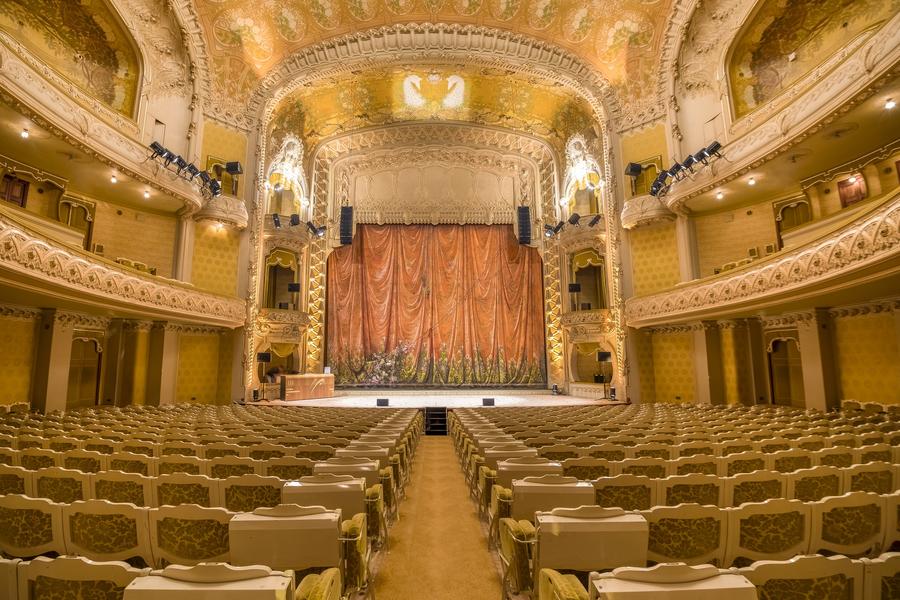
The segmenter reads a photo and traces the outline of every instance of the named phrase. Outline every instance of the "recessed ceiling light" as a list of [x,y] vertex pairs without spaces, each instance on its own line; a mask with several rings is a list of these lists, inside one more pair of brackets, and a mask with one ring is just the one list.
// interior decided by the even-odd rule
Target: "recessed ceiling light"
[[143,193],[143,197],[146,199],[148,199],[150,198],[150,194],[149,190],[145,190]]
[[29,138],[30,134],[28,130],[29,129],[23,129],[20,134],[21,138],[25,139]]
[[114,174],[110,177],[110,181],[112,184],[116,184],[118,181],[118,179],[116,175]]
[[848,179],[849,183],[853,184],[856,183],[857,179],[857,177],[856,176],[852,176]]
[[750,177],[747,182],[749,186],[754,186],[756,183],[755,177]]
[[891,110],[895,108],[896,106],[896,102],[894,99],[890,98],[885,101],[884,108],[887,110]]
[[719,191],[720,192],[717,192],[715,197],[716,197],[717,200],[721,200],[725,197],[724,196],[723,192]]

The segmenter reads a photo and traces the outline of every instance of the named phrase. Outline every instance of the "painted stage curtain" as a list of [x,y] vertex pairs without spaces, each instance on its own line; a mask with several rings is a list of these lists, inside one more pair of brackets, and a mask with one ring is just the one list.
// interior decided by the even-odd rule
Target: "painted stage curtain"
[[329,256],[327,267],[327,352],[338,386],[517,386],[542,385],[546,382],[541,258],[536,249],[518,244],[511,226],[453,225],[359,225],[352,245],[340,247]]

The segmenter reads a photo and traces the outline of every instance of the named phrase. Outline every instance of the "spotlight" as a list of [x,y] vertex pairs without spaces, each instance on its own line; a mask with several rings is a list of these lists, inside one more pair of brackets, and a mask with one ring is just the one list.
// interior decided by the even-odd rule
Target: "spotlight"
[[295,226],[299,226],[300,224],[300,218],[299,214],[291,214],[290,217],[290,226],[294,227]]
[[276,183],[274,187],[274,191],[277,193],[281,192],[283,189],[283,184],[279,182],[280,183]]
[[896,106],[896,102],[894,99],[890,98],[885,101],[884,108],[887,110],[891,110],[895,108]]
[[316,232],[316,236],[320,238],[324,237],[324,236],[326,232],[326,228],[323,224],[323,226],[319,227]]
[[708,156],[704,152],[704,150],[701,150],[691,156],[694,158],[694,165],[698,162],[702,163],[704,166],[709,164]]
[[638,177],[642,171],[641,165],[636,163],[628,163],[625,170],[625,175],[631,177]]
[[187,174],[188,174],[191,181],[200,173],[199,169],[192,163],[187,165],[186,170]]
[[679,180],[683,177],[682,172],[684,168],[681,164],[676,161],[670,168],[667,172],[673,179]]
[[697,163],[697,161],[693,155],[688,155],[682,162],[682,166],[693,174],[693,165]]
[[208,186],[212,179],[207,171],[202,171],[200,172],[199,173],[199,177],[204,186]]
[[559,221],[557,225],[555,226],[553,230],[554,234],[558,234],[563,228],[565,224],[563,221]]
[[176,158],[176,155],[172,152],[168,150],[164,150],[161,155],[164,161],[164,166],[168,167]]
[[721,155],[719,151],[722,147],[721,143],[717,141],[713,141],[709,146],[702,151],[707,157],[715,156],[721,158]]
[[28,139],[30,135],[28,129],[23,129],[20,134],[21,138],[24,139]]
[[855,184],[857,181],[857,177],[854,175],[849,178],[848,181],[851,184]]
[[276,229],[280,229],[281,227],[281,223],[279,214],[273,212],[272,216],[273,224]]
[[544,226],[544,233],[545,237],[550,238],[554,235],[554,229],[552,225],[546,224]]
[[212,179],[209,184],[209,189],[213,197],[217,197],[221,195],[221,185],[218,180]]
[[118,181],[118,179],[116,175],[114,174],[110,177],[110,181],[112,184],[116,184]]
[[188,166],[188,163],[181,155],[176,155],[173,161],[177,168],[178,174]]
[[314,235],[318,235],[318,229],[313,222],[309,221],[306,224],[310,232]]
[[597,225],[602,218],[602,215],[597,214],[599,215],[595,215],[589,222],[588,225],[589,227],[593,227]]
[[144,199],[149,199],[151,195],[148,189],[143,192],[143,195]]
[[753,178],[752,176],[747,180],[748,185],[753,186],[757,185],[756,184],[756,181],[754,176]]
[[154,159],[159,156],[165,153],[166,150],[159,142],[155,141],[148,145],[153,152],[151,159]]
[[719,191],[718,191],[715,196],[717,200],[721,200],[725,197],[724,196],[723,192]]
[[658,196],[662,188],[663,184],[660,183],[658,179],[651,184],[650,189],[650,195],[656,197]]
[[569,217],[568,221],[571,225],[576,226],[579,224],[580,219],[580,215],[578,213],[574,213]]
[[234,161],[236,162],[227,162],[225,166],[226,172],[232,175],[238,175],[243,174],[243,170],[240,162]]

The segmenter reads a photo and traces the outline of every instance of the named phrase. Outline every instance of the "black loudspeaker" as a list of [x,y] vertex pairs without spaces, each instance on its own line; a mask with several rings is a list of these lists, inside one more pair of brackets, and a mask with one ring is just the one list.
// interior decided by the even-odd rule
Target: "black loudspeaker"
[[611,360],[611,352],[607,352],[599,351],[597,355],[597,358],[598,362],[610,362]]
[[267,363],[271,362],[271,353],[269,352],[261,352],[257,354],[257,360],[258,362]]
[[291,214],[290,217],[290,224],[292,227],[297,226],[299,226],[301,223],[299,214]]
[[531,244],[531,227],[530,208],[527,206],[521,206],[517,208],[518,216],[518,239],[520,244],[525,245]]
[[616,398],[616,389],[614,388],[610,388],[610,399],[615,400]]
[[290,304],[286,302],[279,302],[277,307],[281,310],[289,310],[290,308]]
[[569,283],[568,286],[568,292],[571,293],[580,293],[581,291],[581,284],[579,283]]
[[380,398],[376,399],[376,405],[379,407],[388,407],[389,405],[389,399],[385,398]]
[[641,174],[642,170],[641,164],[633,163],[628,163],[625,170],[625,174],[630,177],[637,177]]
[[297,293],[301,292],[301,284],[299,283],[289,283],[288,286],[288,292],[291,293]]
[[274,226],[276,229],[281,228],[281,224],[280,215],[276,213],[273,213],[272,216]]
[[483,398],[482,401],[482,405],[485,406],[495,406],[495,399],[493,398]]
[[339,226],[340,242],[343,245],[348,245],[352,243],[353,233],[353,206],[342,206],[340,213],[340,228]]
[[252,392],[252,398],[255,402],[256,401],[259,399],[259,389],[253,389]]

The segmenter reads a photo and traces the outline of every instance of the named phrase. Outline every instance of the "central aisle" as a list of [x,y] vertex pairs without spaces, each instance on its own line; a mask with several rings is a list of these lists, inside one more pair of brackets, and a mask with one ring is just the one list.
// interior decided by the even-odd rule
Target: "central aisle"
[[411,480],[407,488],[407,496],[401,504],[401,520],[390,529],[390,552],[379,566],[374,587],[377,600],[480,600],[500,598],[500,579],[472,502],[450,438],[445,436],[423,436],[415,454],[415,463]]

